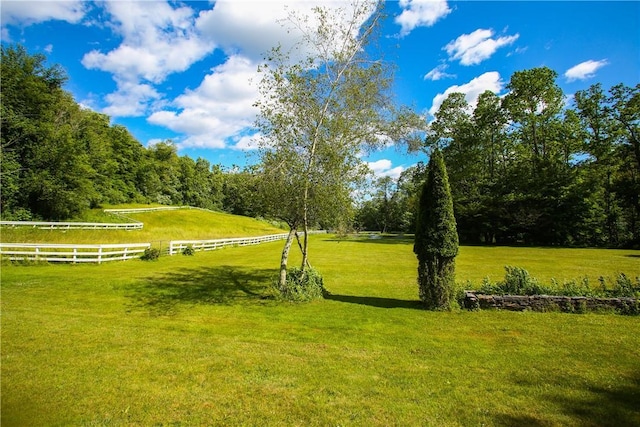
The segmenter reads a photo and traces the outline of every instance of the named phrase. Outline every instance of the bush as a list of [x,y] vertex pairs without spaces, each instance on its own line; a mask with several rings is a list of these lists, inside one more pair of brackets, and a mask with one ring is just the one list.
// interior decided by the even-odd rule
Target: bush
[[160,254],[160,250],[156,248],[146,248],[144,252],[140,259],[145,261],[149,261],[156,260],[159,258]]
[[196,251],[195,250],[192,245],[187,245],[182,251],[182,255],[189,256],[194,256]]
[[298,268],[292,268],[288,273],[285,287],[279,289],[281,298],[289,301],[300,302],[307,302],[316,299],[324,298],[326,291],[323,285],[323,278],[316,270],[309,268],[303,271]]
[[519,267],[505,266],[506,273],[504,280],[500,285],[503,293],[513,295],[520,295],[543,294],[547,293],[548,290],[541,286],[535,278],[531,277],[527,270]]
[[634,284],[631,279],[624,274],[625,273],[620,273],[611,291],[614,297],[631,297],[640,298],[640,278],[636,277],[636,283]]

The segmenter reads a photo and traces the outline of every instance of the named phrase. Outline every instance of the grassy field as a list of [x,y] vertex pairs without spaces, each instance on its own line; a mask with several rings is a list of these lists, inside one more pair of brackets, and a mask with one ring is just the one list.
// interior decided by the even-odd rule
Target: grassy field
[[[332,297],[315,303],[295,305],[272,300],[269,284],[276,274],[282,242],[186,256],[163,257],[155,262],[132,261],[96,266],[43,265],[2,267],[2,426],[64,425],[270,425],[471,426],[475,425],[592,426],[640,425],[640,318],[619,315],[493,312],[428,312],[418,308],[415,278],[416,262],[408,240],[343,240],[327,236],[313,236],[311,263],[322,272]],[[588,276],[640,275],[639,251],[462,247],[458,262],[459,281],[502,277],[504,264],[524,267],[539,278]]]
[[[192,239],[197,240],[237,237],[247,237],[283,233],[283,230],[266,221],[260,221],[252,218],[233,215],[225,213],[191,209],[150,212],[127,214],[128,218],[144,223],[143,229],[139,230],[44,230],[29,228],[14,228],[4,227],[0,230],[2,242],[39,243],[131,243],[144,243],[151,242],[158,244],[172,240]],[[129,219],[103,213],[102,210],[93,210],[85,215],[82,220],[88,222],[131,222]]]

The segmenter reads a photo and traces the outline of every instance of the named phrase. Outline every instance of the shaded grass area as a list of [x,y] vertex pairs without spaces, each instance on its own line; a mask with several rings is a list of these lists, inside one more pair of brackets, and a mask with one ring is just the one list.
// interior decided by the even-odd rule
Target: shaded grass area
[[[111,221],[103,222],[131,222],[128,218],[145,223],[143,229],[139,230],[44,230],[29,228],[19,228],[3,227],[0,232],[2,242],[39,243],[142,243],[153,242],[155,246],[161,246],[171,240],[199,240],[238,237],[247,237],[283,233],[284,231],[270,223],[252,218],[223,213],[192,209],[181,209],[179,210],[163,211],[128,214],[124,217],[112,217]],[[89,215],[95,215],[84,219],[97,221],[106,214],[101,211]]]
[[[99,266],[77,265],[2,266],[2,425],[410,425],[461,426],[474,425],[607,426],[640,425],[640,342],[638,318],[612,315],[543,313],[483,312],[436,313],[418,309],[414,258],[409,244],[366,244],[312,237],[312,263],[324,276],[331,298],[308,304],[286,304],[273,299],[269,282],[276,276],[281,243],[162,258],[156,262],[133,261]],[[487,258],[462,248],[458,274],[462,279],[502,268],[505,261],[496,255]],[[555,268],[555,256],[541,252],[535,262]],[[619,251],[592,253],[618,261]],[[291,263],[300,262],[295,253]]]

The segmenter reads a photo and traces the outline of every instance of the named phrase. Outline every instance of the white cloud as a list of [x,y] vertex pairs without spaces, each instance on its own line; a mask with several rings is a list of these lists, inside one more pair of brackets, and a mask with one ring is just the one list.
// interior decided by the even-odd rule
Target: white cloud
[[81,21],[85,14],[88,3],[81,0],[73,1],[3,1],[0,10],[0,17],[3,27],[6,25],[21,25],[26,26],[37,23],[52,20],[60,20],[72,23],[76,23]]
[[177,109],[173,111],[165,110],[153,113],[147,120],[151,123],[167,127],[173,131],[189,135],[185,140],[180,143],[181,147],[221,148],[226,146],[225,140],[230,137],[239,135],[245,129],[252,126],[255,120],[257,110],[253,105],[258,96],[258,92],[255,83],[257,79],[257,65],[248,59],[241,56],[232,56],[225,63],[213,68],[211,73],[206,76],[198,88],[188,91],[176,98],[173,104]]
[[249,151],[257,150],[259,147],[258,139],[259,140],[261,136],[259,133],[256,133],[252,135],[245,135],[240,137],[236,139],[235,144],[232,145],[231,148],[236,150]]
[[126,81],[117,81],[118,87],[117,91],[105,96],[108,106],[102,110],[103,113],[115,117],[138,116],[144,115],[148,108],[149,103],[158,100],[161,96],[152,85],[142,84]]
[[[163,82],[169,74],[185,71],[194,63],[212,51],[214,47],[213,42],[202,39],[195,29],[195,18],[193,10],[187,7],[172,8],[168,3],[156,2],[133,2],[116,1],[103,3],[112,18],[110,25],[116,33],[123,37],[122,44],[107,54],[96,50],[86,53],[81,62],[86,68],[97,69],[111,73],[118,84],[118,91],[105,97],[109,104],[103,111],[114,116],[133,115],[145,114],[145,100],[158,99],[158,94],[147,83],[157,84]],[[130,89],[139,86],[137,92]]]
[[388,176],[397,179],[400,175],[405,169],[402,166],[392,167],[392,163],[391,160],[386,159],[382,159],[377,161],[371,162],[367,162],[368,167],[371,169],[376,177],[381,177]]
[[519,34],[501,37],[494,39],[494,31],[490,29],[479,29],[469,34],[464,34],[447,44],[444,48],[450,56],[450,60],[460,60],[460,64],[465,65],[475,65],[489,58],[501,47],[511,45],[519,38]]
[[448,68],[448,64],[441,64],[427,73],[424,77],[424,80],[430,80],[435,81],[447,78],[452,78],[456,77],[455,75],[446,73],[446,69]]
[[[339,22],[347,23],[353,15],[354,9],[350,3],[343,1],[276,0],[261,2],[251,2],[249,7],[247,2],[234,0],[217,0],[213,9],[201,12],[197,20],[197,28],[204,36],[209,38],[231,55],[240,53],[254,61],[261,61],[264,55],[274,47],[281,45],[283,52],[287,52],[301,41],[301,33],[291,22],[287,22],[287,18],[298,16],[302,18],[308,18],[308,25],[317,25],[317,17],[312,11],[319,5],[326,8],[336,15]],[[359,26],[369,18],[373,9],[371,8],[361,17],[361,22],[354,26],[351,36],[356,36]],[[336,45],[341,44],[336,40]]]
[[400,37],[408,35],[411,31],[417,27],[424,26],[428,27],[433,25],[440,19],[448,15],[451,11],[446,0],[400,0],[399,5],[403,10],[401,14],[395,18],[395,22],[401,26]]
[[498,72],[493,71],[485,73],[473,79],[469,82],[462,85],[455,85],[446,89],[444,93],[440,93],[435,96],[432,105],[428,113],[433,117],[440,107],[443,101],[452,93],[459,92],[465,94],[465,98],[471,107],[474,107],[477,103],[478,96],[487,90],[489,90],[497,94],[504,88],[504,84]]
[[608,61],[605,59],[600,61],[589,60],[576,65],[567,70],[564,75],[569,82],[577,80],[585,80],[594,77],[597,70],[606,65],[608,65]]
[[280,43],[287,49],[293,46],[292,36],[287,34],[287,30],[278,21],[287,17],[287,10],[284,2],[255,2],[249,6],[244,2],[222,0],[215,3],[214,9],[201,12],[197,20],[197,28],[205,36],[214,41],[228,53],[240,52],[255,61],[261,60],[263,54]]

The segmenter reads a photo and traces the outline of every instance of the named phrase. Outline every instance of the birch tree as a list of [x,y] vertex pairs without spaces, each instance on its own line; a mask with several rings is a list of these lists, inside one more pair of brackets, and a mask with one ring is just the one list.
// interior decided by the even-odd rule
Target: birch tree
[[299,231],[304,232],[299,243],[302,254],[301,271],[309,266],[309,227],[320,222],[331,224],[349,215],[352,206],[351,195],[354,187],[367,171],[360,157],[363,152],[390,142],[408,142],[424,122],[408,109],[395,107],[390,93],[392,84],[392,66],[379,58],[372,59],[369,48],[376,34],[376,30],[382,18],[380,1],[355,1],[348,6],[337,8],[316,7],[310,15],[290,14],[285,23],[291,32],[300,35],[299,42],[289,52],[278,46],[271,50],[259,70],[262,76],[260,84],[261,99],[257,103],[260,113],[256,125],[260,132],[260,161],[262,189],[268,200],[266,205],[270,214],[285,221],[291,229],[282,252],[279,281],[281,291],[285,289],[289,251]]

